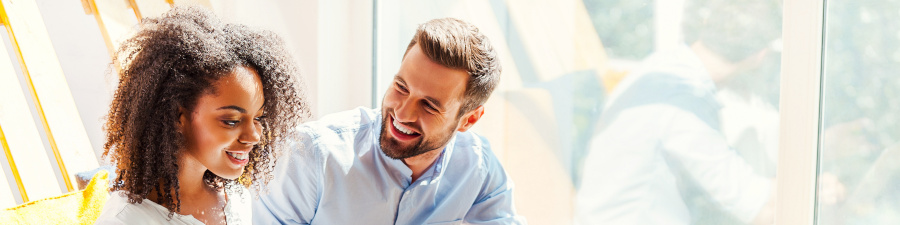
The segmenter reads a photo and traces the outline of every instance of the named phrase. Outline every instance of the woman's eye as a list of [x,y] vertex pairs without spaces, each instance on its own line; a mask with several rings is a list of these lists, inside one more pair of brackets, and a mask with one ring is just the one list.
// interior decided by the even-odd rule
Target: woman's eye
[[232,127],[236,126],[239,121],[235,120],[225,120],[221,121],[226,125]]
[[268,117],[266,116],[260,116],[253,119],[257,121],[260,122],[264,119]]

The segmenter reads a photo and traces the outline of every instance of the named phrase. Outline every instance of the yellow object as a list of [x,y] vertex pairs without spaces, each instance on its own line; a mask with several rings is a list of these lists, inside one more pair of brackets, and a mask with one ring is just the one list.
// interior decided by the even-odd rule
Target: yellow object
[[629,73],[629,71],[621,70],[615,70],[609,69],[601,76],[602,82],[605,88],[607,94],[611,94],[614,89]]
[[25,203],[21,205],[0,211],[0,224],[93,224],[100,214],[109,197],[108,186],[108,172],[102,170],[94,175],[90,182],[84,190],[77,191],[54,197],[47,198]]

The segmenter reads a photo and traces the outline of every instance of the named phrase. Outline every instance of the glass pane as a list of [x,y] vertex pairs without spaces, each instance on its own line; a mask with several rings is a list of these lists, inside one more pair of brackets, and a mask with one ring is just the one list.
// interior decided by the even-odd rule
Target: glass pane
[[[598,33],[621,31],[603,36],[638,36],[626,39],[610,38],[604,44],[609,50],[611,67],[616,68],[616,59],[627,60],[628,54],[614,55],[624,49],[639,52],[641,46],[618,41],[640,40],[642,27],[655,24],[653,52],[634,67],[625,69],[626,76],[611,88],[588,143],[580,183],[575,202],[576,222],[584,224],[742,224],[772,220],[774,204],[772,194],[778,143],[778,93],[780,59],[781,17],[781,1],[644,1],[652,10],[653,23],[647,23],[645,16],[624,16],[628,14],[641,14],[649,10],[634,10],[634,1],[585,0],[585,5],[593,5],[592,18]],[[667,27],[680,25],[680,30]]]
[[900,224],[900,171],[900,128],[896,125],[900,119],[900,102],[896,99],[900,94],[900,78],[895,74],[900,68],[900,47],[897,43],[900,39],[900,10],[900,2],[887,0],[871,0],[861,1],[837,0],[827,3],[826,23],[823,104],[818,187],[817,224]]
[[378,2],[376,16],[376,93],[383,94],[399,67],[401,58],[418,25],[434,18],[455,17],[471,22],[487,35],[499,54],[503,69],[501,83],[485,106],[485,114],[472,130],[488,139],[515,184],[516,210],[532,224],[745,224],[774,217],[772,192],[778,146],[778,112],[781,24],[781,0],[664,0],[462,1],[436,1],[391,0]]

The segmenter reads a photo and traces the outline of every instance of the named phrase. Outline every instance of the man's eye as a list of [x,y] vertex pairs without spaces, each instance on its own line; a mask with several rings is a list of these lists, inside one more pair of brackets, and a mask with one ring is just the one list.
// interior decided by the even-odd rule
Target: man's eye
[[438,112],[437,108],[431,105],[426,103],[427,104],[424,104],[426,109],[431,112],[434,113]]
[[405,87],[399,84],[395,85],[397,86],[398,90],[400,90],[401,93],[407,93],[408,91]]

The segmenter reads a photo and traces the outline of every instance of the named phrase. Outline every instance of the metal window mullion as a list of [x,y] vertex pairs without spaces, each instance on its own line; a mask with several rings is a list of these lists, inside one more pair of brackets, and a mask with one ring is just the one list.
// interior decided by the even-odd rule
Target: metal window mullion
[[781,74],[780,117],[780,138],[777,177],[776,224],[810,225],[815,223],[817,165],[820,121],[822,57],[823,53],[824,17],[825,0],[785,0],[784,4],[783,39],[783,52]]

